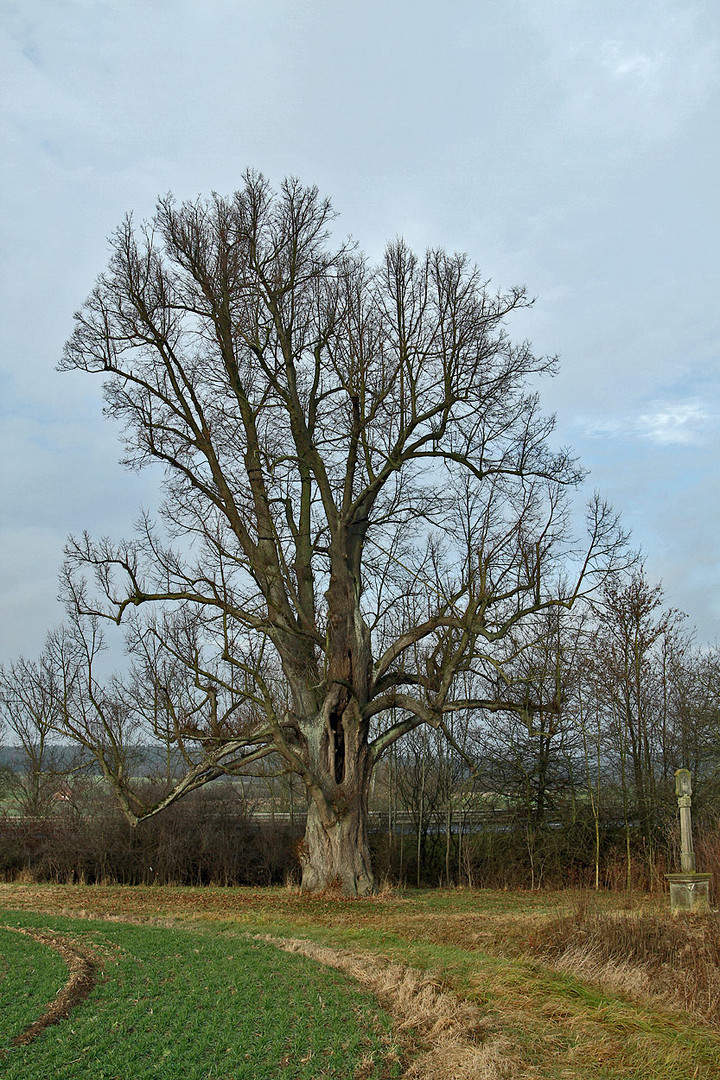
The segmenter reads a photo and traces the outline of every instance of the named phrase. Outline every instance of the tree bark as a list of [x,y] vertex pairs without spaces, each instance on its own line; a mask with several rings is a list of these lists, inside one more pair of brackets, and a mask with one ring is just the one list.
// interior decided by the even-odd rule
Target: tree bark
[[[347,895],[362,896],[373,892],[375,887],[368,842],[368,807],[373,755],[368,742],[369,724],[362,714],[362,707],[367,702],[372,664],[370,634],[360,611],[360,577],[357,565],[353,573],[352,564],[358,563],[363,527],[343,538],[338,552],[334,552],[334,566],[326,596],[328,604],[325,693],[322,709],[304,728],[308,770],[306,784],[308,793],[306,834],[300,849],[303,891],[313,892],[339,888]],[[353,558],[343,557],[348,550]]]
[[372,893],[375,888],[368,842],[369,789],[372,772],[372,754],[367,741],[367,726],[362,719],[355,700],[346,701],[345,695],[332,694],[314,727],[313,736],[308,740],[311,762],[308,787],[306,833],[300,848],[303,891],[314,892],[339,888],[347,895],[360,896]]
[[364,798],[355,800],[341,808],[328,807],[323,813],[312,796],[309,800],[305,837],[300,847],[300,859],[302,870],[302,891],[313,893],[337,889],[349,896],[366,896],[376,891],[368,844],[366,792]]

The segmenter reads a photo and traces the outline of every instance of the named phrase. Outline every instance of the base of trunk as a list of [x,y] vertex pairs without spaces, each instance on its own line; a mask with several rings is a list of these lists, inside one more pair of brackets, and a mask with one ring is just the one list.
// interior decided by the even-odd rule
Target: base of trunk
[[367,837],[367,825],[360,813],[347,813],[335,816],[330,823],[323,820],[315,804],[311,801],[308,807],[307,822],[305,836],[300,848],[300,859],[302,870],[302,891],[314,893],[329,890],[340,890],[344,895],[357,897],[369,895],[375,891],[375,883],[371,865]]

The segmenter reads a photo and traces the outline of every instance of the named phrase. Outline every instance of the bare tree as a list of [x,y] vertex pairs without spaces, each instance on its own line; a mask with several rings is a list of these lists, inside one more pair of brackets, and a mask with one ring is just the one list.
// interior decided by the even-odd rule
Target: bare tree
[[37,818],[48,813],[52,799],[70,763],[62,760],[52,736],[57,727],[59,715],[56,679],[53,670],[42,657],[39,661],[27,661],[23,657],[6,667],[0,667],[0,715],[18,758],[18,767],[7,774],[6,779],[9,792],[24,815]]
[[[107,413],[124,425],[128,467],[164,464],[166,497],[160,512],[168,536],[147,519],[133,541],[77,539],[69,544],[66,588],[73,611],[122,621],[137,608],[162,608],[136,630],[136,644],[156,642],[156,688],[170,738],[186,749],[191,782],[244,768],[269,753],[302,779],[307,796],[307,827],[302,856],[304,889],[319,890],[339,881],[349,894],[365,894],[374,888],[367,841],[368,789],[373,766],[397,739],[424,724],[438,728],[453,710],[517,708],[503,696],[503,666],[516,647],[516,630],[528,616],[591,590],[619,553],[617,521],[597,498],[589,508],[589,539],[581,551],[571,541],[564,492],[582,477],[570,453],[549,448],[553,421],[543,416],[528,382],[556,365],[506,338],[505,318],[528,302],[522,289],[494,294],[465,257],[434,250],[419,258],[396,240],[375,269],[350,245],[330,245],[331,205],[293,179],[274,194],[263,177],[249,173],[235,196],[177,204],[162,198],[153,221],[136,229],[129,217],[114,235],[110,264],[79,314],[60,367],[98,374],[104,381]],[[178,695],[161,677],[170,660],[193,675]],[[124,807],[135,818],[158,811]],[[574,557],[573,584],[561,585]]]
[[631,820],[637,820],[643,838],[650,879],[655,872],[654,857],[660,820],[661,792],[659,784],[669,771],[664,761],[668,746],[669,679],[668,658],[686,642],[682,630],[683,613],[664,607],[664,592],[661,585],[650,585],[641,566],[628,577],[619,576],[605,583],[600,600],[594,604],[596,623],[589,673],[599,700],[606,713],[609,732],[619,767],[625,825],[628,888],[632,881],[631,844]]

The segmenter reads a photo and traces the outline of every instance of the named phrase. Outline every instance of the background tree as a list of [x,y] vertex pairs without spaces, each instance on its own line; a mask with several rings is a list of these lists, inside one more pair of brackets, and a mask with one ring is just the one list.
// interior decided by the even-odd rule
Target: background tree
[[13,751],[15,768],[4,770],[4,787],[23,816],[42,817],[48,813],[53,798],[64,785],[66,776],[73,763],[52,740],[60,718],[57,682],[52,668],[43,656],[39,661],[28,661],[22,658],[5,668],[0,667],[0,720],[4,722],[5,735]]
[[[551,449],[552,420],[543,416],[528,382],[556,364],[508,341],[503,323],[527,302],[523,289],[494,294],[465,257],[434,250],[419,258],[396,240],[375,269],[351,246],[330,244],[331,207],[315,190],[289,179],[276,196],[262,177],[250,173],[235,196],[177,204],[162,198],[153,221],[136,229],[128,218],[113,237],[110,264],[79,314],[61,366],[103,377],[107,413],[123,425],[129,468],[160,461],[165,469],[164,533],[147,518],[133,541],[77,539],[68,545],[67,599],[77,619],[105,616],[119,623],[136,609],[158,609],[132,629],[138,676],[151,693],[151,716],[136,692],[113,717],[109,698],[67,722],[103,741],[121,726],[142,721],[176,746],[187,771],[158,804],[141,806],[120,764],[106,764],[132,821],[224,770],[237,772],[270,755],[302,780],[307,797],[307,829],[302,853],[303,887],[318,890],[339,881],[346,892],[360,895],[374,888],[367,843],[368,790],[373,766],[396,740],[425,724],[439,729],[445,716],[470,709],[517,710],[517,702],[504,693],[503,666],[516,655],[522,621],[594,587],[618,555],[618,523],[598,499],[589,508],[589,542],[580,552],[570,536],[564,492],[582,477],[570,454]],[[573,556],[577,562],[573,583],[564,585]]]
[[601,606],[597,606],[598,630],[595,642],[594,678],[601,681],[600,692],[608,710],[615,752],[619,760],[625,820],[628,879],[631,872],[630,843],[630,820],[636,819],[644,838],[647,864],[652,875],[662,793],[658,787],[664,773],[666,779],[672,772],[663,766],[662,755],[666,742],[667,682],[666,659],[673,640],[677,642],[681,618],[677,612],[663,607],[664,595],[661,585],[650,586],[641,567],[626,581],[619,579],[605,582]]
[[720,771],[720,651],[717,645],[713,648],[696,648],[687,635],[672,637],[663,651],[664,696],[666,723],[664,744],[669,774],[677,767],[688,767],[694,775],[709,778]]
[[558,841],[562,839],[560,826],[572,827],[574,795],[573,763],[577,756],[577,737],[568,706],[577,682],[577,659],[580,621],[575,610],[555,606],[527,619],[516,636],[515,656],[502,671],[506,696],[516,701],[516,712],[482,726],[476,725],[474,740],[476,762],[486,791],[493,792],[499,805],[504,803],[513,829],[522,831],[530,872],[530,885],[534,888],[542,882],[547,864],[562,858]]

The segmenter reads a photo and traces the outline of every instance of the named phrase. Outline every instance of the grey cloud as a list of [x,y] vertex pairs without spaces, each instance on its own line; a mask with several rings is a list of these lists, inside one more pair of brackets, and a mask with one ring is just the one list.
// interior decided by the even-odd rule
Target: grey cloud
[[589,436],[608,438],[640,438],[661,446],[678,445],[696,445],[707,442],[708,438],[716,437],[719,426],[717,416],[711,415],[705,405],[697,400],[651,402],[646,411],[633,414],[623,414],[590,418],[578,418],[576,422]]
[[[672,602],[689,605],[706,638],[718,635],[716,539],[720,529],[717,483],[720,318],[717,309],[720,239],[717,211],[720,10],[681,0],[590,5],[571,0],[522,0],[512,5],[462,0],[447,10],[428,0],[369,0],[363,5],[287,0],[21,0],[0,10],[0,57],[6,77],[2,133],[4,196],[0,339],[4,399],[3,608],[17,628],[57,620],[53,581],[64,536],[79,526],[124,536],[140,504],[154,505],[155,482],[122,473],[114,431],[100,419],[98,384],[52,373],[73,316],[107,260],[106,238],[128,209],[149,216],[157,195],[171,189],[180,197],[234,189],[245,166],[259,167],[276,183],[287,172],[319,185],[342,213],[336,227],[376,258],[386,238],[403,232],[415,247],[439,244],[469,252],[499,287],[525,281],[538,303],[509,326],[512,338],[528,336],[539,352],[561,354],[561,375],[539,389],[547,408],[558,412],[558,440],[575,444],[595,483],[612,498],[663,577]],[[696,587],[699,566],[708,588]]]

